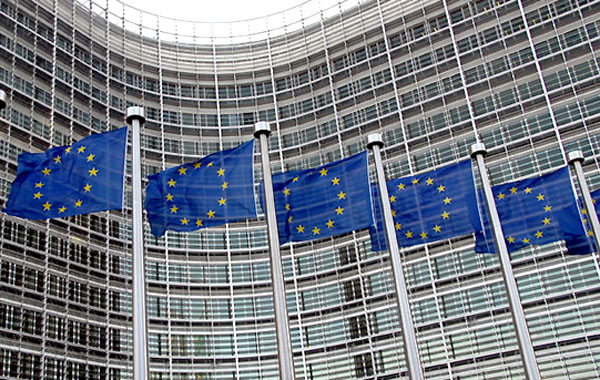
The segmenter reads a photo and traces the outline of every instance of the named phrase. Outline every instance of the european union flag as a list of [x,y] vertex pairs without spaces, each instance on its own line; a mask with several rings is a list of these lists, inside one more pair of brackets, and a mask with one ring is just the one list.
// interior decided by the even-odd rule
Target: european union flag
[[8,214],[31,219],[43,219],[69,216],[122,208],[123,188],[127,134],[127,126],[110,132],[88,136],[69,146],[54,147],[42,153],[23,153],[19,155],[18,162],[17,175],[12,185],[9,197],[4,211]]
[[235,148],[214,153],[198,161],[181,165],[150,176],[146,191],[145,206],[151,226],[152,233],[156,236],[162,236],[167,229],[178,231],[190,231],[202,228],[216,226],[249,218],[256,218],[256,210],[254,192],[253,159],[254,141],[252,140]]
[[[372,224],[372,217],[368,175],[367,155],[366,151],[344,159],[312,169],[282,173],[273,176],[273,186],[279,234],[280,244],[292,241],[306,241],[333,236],[368,227]],[[264,194],[261,184],[261,194]]]
[[[591,247],[583,249],[580,244],[586,241],[586,234],[580,216],[572,186],[568,168],[564,167],[554,172],[537,177],[498,185],[492,188],[509,253],[533,245],[541,245],[561,240],[565,240],[567,247],[578,247],[571,253],[591,253]],[[487,220],[484,224],[484,233],[477,234],[475,252],[495,252],[492,233]]]
[[[471,161],[467,160],[418,175],[390,180],[387,184],[398,243],[400,247],[405,247],[447,239],[472,233],[481,229],[477,206]],[[376,195],[375,210],[376,225],[370,228],[373,252],[387,249],[387,245],[380,204],[378,195]]]

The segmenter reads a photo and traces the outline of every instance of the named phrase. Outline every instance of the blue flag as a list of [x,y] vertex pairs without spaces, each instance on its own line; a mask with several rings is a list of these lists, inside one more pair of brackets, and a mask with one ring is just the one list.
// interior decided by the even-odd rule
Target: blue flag
[[[306,241],[333,236],[368,227],[372,224],[372,217],[368,175],[367,155],[366,151],[344,159],[312,169],[282,173],[273,176],[273,188],[274,192],[280,244],[292,241]],[[264,192],[261,183],[261,201],[264,206]]]
[[[480,224],[475,192],[471,161],[467,160],[419,175],[389,180],[387,184],[398,243],[400,247],[405,247],[447,239],[458,236],[469,234],[480,230]],[[372,247],[373,252],[387,249],[387,244],[379,197],[375,190],[375,216],[376,224],[370,228]]]
[[181,165],[150,176],[146,191],[145,206],[151,226],[152,233],[156,236],[162,236],[167,229],[177,231],[190,231],[202,228],[216,226],[249,218],[256,218],[256,210],[254,192],[253,158],[254,144],[253,140],[234,148],[214,153],[198,161]]
[[[498,185],[492,188],[499,216],[509,252],[534,245],[541,245],[557,241],[564,240],[571,253],[591,253],[591,247],[587,244],[581,245],[587,241],[586,233],[583,227],[572,186],[568,168],[564,167],[554,172],[537,177]],[[488,221],[484,221],[484,232],[477,234],[475,252],[495,252],[492,233]]]
[[42,219],[72,216],[105,210],[122,209],[123,184],[127,135],[127,126],[114,131],[89,136],[69,146],[54,147],[42,153],[23,153],[19,155],[17,173],[4,211],[8,214],[30,219]]

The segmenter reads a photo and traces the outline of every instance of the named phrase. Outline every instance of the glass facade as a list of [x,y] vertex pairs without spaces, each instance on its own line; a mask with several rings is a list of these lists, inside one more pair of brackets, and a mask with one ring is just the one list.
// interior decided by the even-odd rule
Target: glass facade
[[[386,143],[383,155],[388,178],[408,175],[467,158],[469,146],[479,138],[489,149],[487,160],[493,184],[533,175],[565,165],[565,153],[580,148],[588,158],[584,167],[591,189],[599,188],[600,116],[600,0],[427,0],[311,1],[284,12],[245,22],[210,24],[173,20],[137,10],[115,1],[33,0],[1,0],[0,11],[0,85],[8,91],[8,106],[0,115],[0,198],[5,201],[16,172],[17,154],[71,143],[85,136],[123,126],[127,105],[143,105],[148,119],[142,130],[142,159],[144,176],[251,139],[255,121],[269,121],[275,133],[269,139],[273,172],[317,166],[364,150],[367,133],[382,132]],[[0,221],[0,377],[26,379],[131,379],[131,187],[128,179],[125,210],[46,221],[26,221],[2,214]],[[150,367],[153,379],[277,379],[278,372],[265,221],[261,219],[185,234],[171,233],[157,240],[146,230]],[[284,247],[282,253],[297,379],[393,379],[407,376],[388,252],[371,252],[367,230],[334,238]],[[406,249],[402,252],[422,363],[428,379],[516,379],[524,377],[497,256],[474,254],[472,236]],[[561,243],[521,250],[511,256],[541,374],[546,379],[600,379],[600,270],[597,255],[569,256]],[[256,156],[257,189],[261,176]]]

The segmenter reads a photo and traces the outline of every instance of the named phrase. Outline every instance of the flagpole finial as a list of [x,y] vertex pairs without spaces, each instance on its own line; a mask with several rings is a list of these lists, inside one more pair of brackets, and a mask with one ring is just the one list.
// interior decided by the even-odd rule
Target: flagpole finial
[[260,122],[255,123],[255,129],[254,134],[255,138],[259,138],[262,134],[266,134],[268,138],[271,132],[269,122],[260,121]]
[[568,163],[571,164],[575,163],[576,162],[583,162],[584,160],[584,156],[582,152],[578,150],[567,153],[569,154],[568,155]]
[[131,124],[133,120],[139,120],[141,124],[145,122],[145,115],[144,108],[139,106],[132,106],[127,108],[127,113],[126,120],[128,124]]
[[7,95],[5,91],[4,90],[0,90],[0,110],[4,109],[6,107],[7,103],[6,98],[7,100]]
[[487,150],[486,149],[485,144],[481,143],[474,143],[476,144],[472,144],[470,148],[470,156],[474,158],[475,157],[480,154],[486,155],[487,154]]
[[384,144],[381,133],[372,133],[367,136],[367,146],[370,150],[373,146],[379,146],[381,149],[384,145]]

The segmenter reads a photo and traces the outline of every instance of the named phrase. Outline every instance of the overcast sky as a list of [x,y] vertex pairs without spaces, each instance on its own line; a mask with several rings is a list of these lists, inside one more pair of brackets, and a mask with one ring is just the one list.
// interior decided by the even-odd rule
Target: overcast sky
[[121,0],[122,2],[142,10],[169,17],[194,21],[234,21],[250,19],[259,17],[282,11],[302,3],[307,0],[201,0]]

